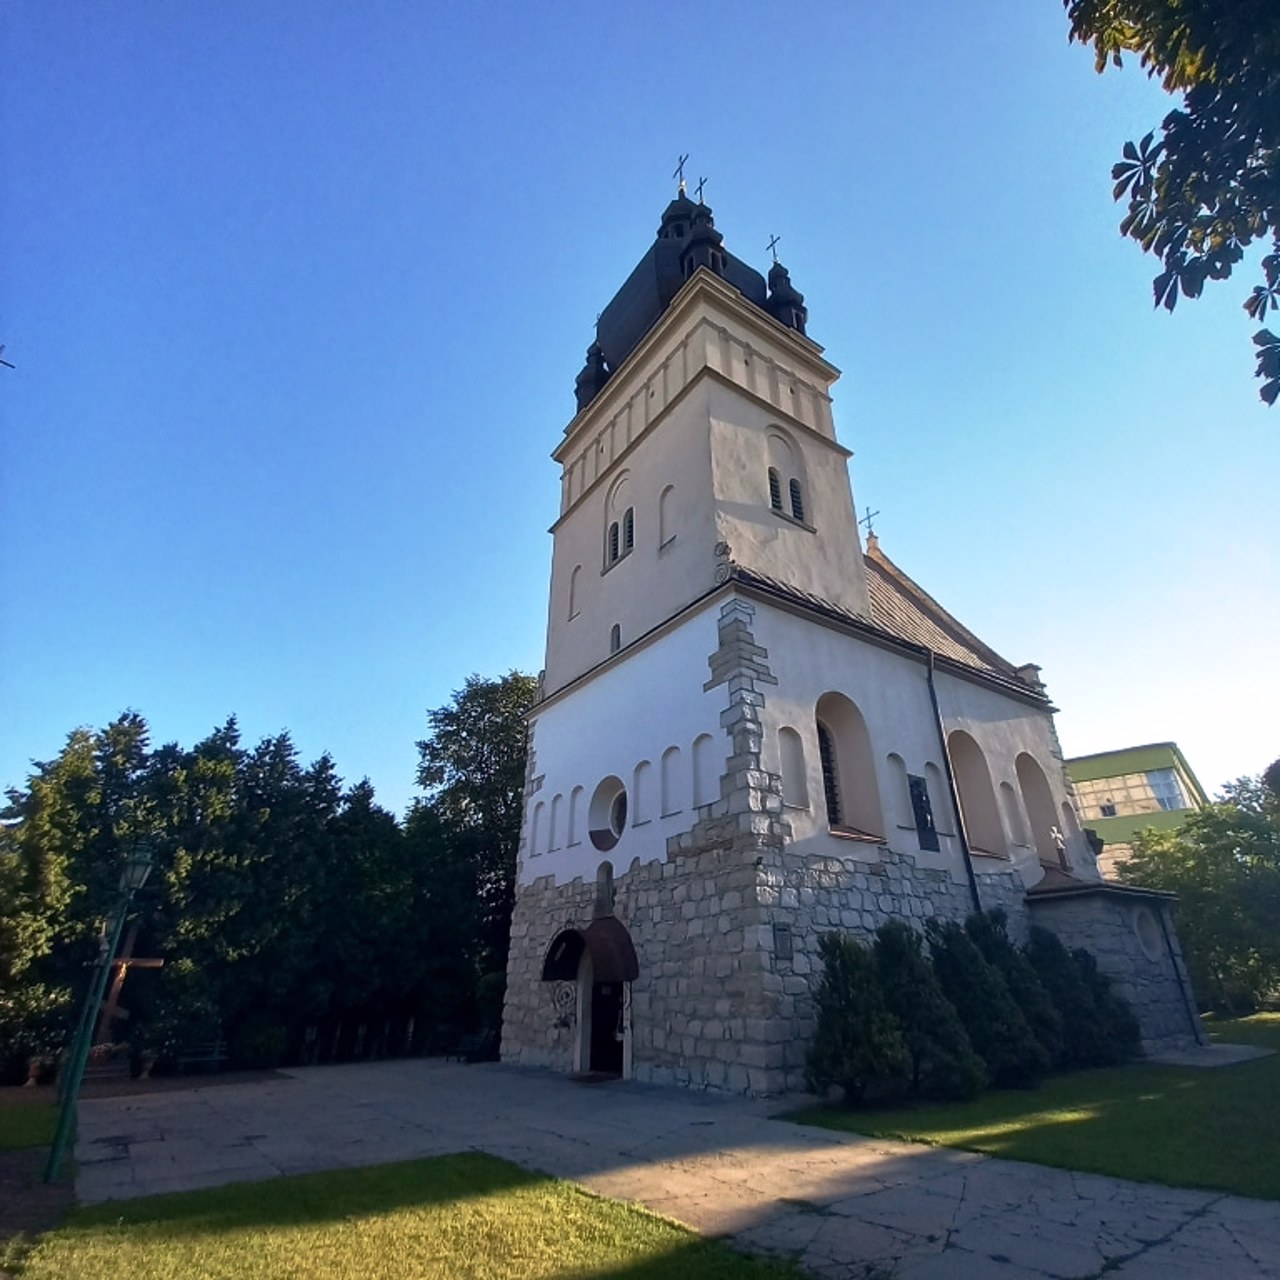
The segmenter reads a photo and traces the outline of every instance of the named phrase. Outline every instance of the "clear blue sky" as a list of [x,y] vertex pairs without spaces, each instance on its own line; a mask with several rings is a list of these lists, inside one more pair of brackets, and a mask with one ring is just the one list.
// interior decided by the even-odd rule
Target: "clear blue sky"
[[259,0],[182,4],[13,0],[0,11],[0,338],[17,368],[0,372],[0,785],[18,783],[79,724],[101,725],[129,706],[148,717],[156,740],[190,744],[235,712],[249,741],[287,727],[307,761],[328,749],[349,782],[367,774],[394,811],[408,803],[427,708],[443,704],[469,674],[540,668],[557,470],[547,457],[572,413],[572,387],[596,316],[653,238],[677,153],[688,152],[731,251],[763,267],[771,232],[810,308],[810,333],[844,372],[835,403],[859,507],[874,506],[884,550],[994,647],[1016,662],[1041,662],[1069,754],[1175,738],[1209,788],[1280,756],[1278,480],[1280,416],[1257,401],[1249,322],[1240,307],[1257,265],[1169,317],[1150,308],[1152,261],[1119,237],[1108,172],[1124,141],[1154,127],[1172,103],[1136,70],[1096,77],[1090,52],[1069,46],[1058,0],[913,1],[903,4],[293,3]]

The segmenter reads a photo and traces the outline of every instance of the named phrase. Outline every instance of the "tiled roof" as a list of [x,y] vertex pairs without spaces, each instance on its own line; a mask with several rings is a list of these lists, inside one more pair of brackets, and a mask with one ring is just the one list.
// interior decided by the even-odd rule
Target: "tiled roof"
[[733,566],[734,579],[750,583],[862,630],[908,644],[914,648],[930,650],[940,658],[1017,688],[1022,694],[1044,698],[1043,688],[1021,677],[1014,666],[982,642],[886,557],[872,536],[864,554],[871,611],[871,620],[860,618],[826,600],[740,566]]
[[894,564],[881,550],[873,535],[869,540],[864,556],[873,621],[880,628],[911,643],[923,646],[958,663],[1009,679],[1018,679],[1014,666],[981,641]]

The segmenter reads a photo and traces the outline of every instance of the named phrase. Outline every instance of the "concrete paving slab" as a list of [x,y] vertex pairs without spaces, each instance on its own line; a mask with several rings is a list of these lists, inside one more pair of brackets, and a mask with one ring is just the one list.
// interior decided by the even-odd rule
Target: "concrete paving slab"
[[1043,1168],[964,1153],[802,1128],[770,1117],[777,1104],[622,1083],[585,1089],[557,1075],[496,1065],[468,1066],[430,1060],[313,1068],[235,1085],[87,1100],[82,1106],[77,1191],[83,1202],[98,1202],[247,1180],[478,1149],[585,1185],[598,1193],[635,1201],[745,1248],[796,1258],[813,1276],[954,1280],[1053,1280],[1105,1276],[1110,1280],[1280,1278],[1280,1205]]

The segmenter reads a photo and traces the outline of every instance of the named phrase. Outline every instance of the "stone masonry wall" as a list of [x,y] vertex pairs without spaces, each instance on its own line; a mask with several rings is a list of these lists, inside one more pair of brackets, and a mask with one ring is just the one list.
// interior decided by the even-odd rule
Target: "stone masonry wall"
[[[1079,896],[1032,899],[1031,921],[1053,931],[1068,949],[1083,947],[1094,955],[1101,971],[1111,977],[1115,990],[1131,1004],[1141,1027],[1144,1049],[1149,1052],[1205,1042],[1168,902],[1159,898],[1143,898],[1106,892]],[[1146,924],[1146,946],[1139,929]],[[1148,913],[1148,921],[1141,921],[1141,913]]]

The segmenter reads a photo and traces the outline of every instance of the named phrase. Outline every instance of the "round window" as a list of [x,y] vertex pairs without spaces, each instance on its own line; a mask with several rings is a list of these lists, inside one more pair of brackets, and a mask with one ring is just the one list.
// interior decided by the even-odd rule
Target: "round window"
[[1152,910],[1144,905],[1135,909],[1133,917],[1133,926],[1140,945],[1147,958],[1154,961],[1161,960],[1163,953],[1161,928]]
[[628,810],[627,792],[621,780],[615,776],[609,776],[602,780],[595,789],[589,807],[589,838],[596,849],[607,852],[615,846],[625,830]]

